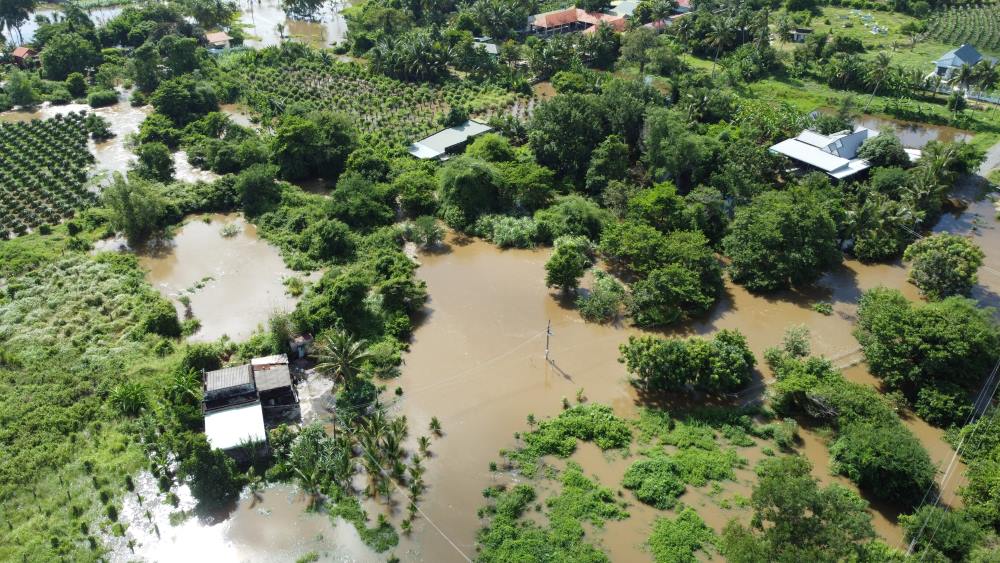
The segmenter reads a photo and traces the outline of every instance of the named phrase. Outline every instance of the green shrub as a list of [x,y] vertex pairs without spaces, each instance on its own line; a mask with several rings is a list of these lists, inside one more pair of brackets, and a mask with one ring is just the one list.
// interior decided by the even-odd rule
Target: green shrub
[[119,102],[118,93],[112,90],[96,90],[90,92],[87,98],[87,102],[91,107],[96,108],[111,106]]
[[673,507],[676,503],[677,498],[683,493],[686,487],[676,463],[668,457],[661,456],[650,459],[642,459],[635,462],[626,470],[622,482],[623,487],[634,491],[637,499],[658,509],[665,510]]

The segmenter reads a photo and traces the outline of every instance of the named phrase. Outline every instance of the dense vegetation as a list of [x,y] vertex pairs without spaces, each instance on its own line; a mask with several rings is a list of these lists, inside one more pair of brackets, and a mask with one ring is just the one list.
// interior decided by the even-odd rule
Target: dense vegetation
[[[207,51],[203,32],[222,28],[241,41],[235,3],[188,0],[130,5],[101,26],[71,2],[59,18],[41,19],[30,45],[41,55],[21,68],[5,67],[0,109],[85,100],[93,107],[127,103],[152,109],[129,145],[137,157],[127,174],[113,176],[96,199],[84,188],[91,159],[85,137],[108,138],[108,124],[89,114],[0,127],[0,234],[0,261],[0,446],[1,560],[104,560],[104,538],[129,533],[117,513],[137,471],[150,470],[168,504],[186,484],[205,510],[225,506],[244,488],[288,480],[309,494],[311,507],[355,524],[363,540],[383,553],[399,543],[398,531],[385,519],[370,521],[360,499],[406,506],[399,532],[409,533],[425,490],[423,461],[441,424],[435,419],[414,450],[403,445],[413,429],[387,411],[378,378],[394,376],[426,295],[403,241],[433,250],[444,237],[439,223],[504,247],[553,246],[544,280],[589,321],[667,327],[708,316],[725,293],[725,278],[774,300],[806,290],[846,259],[911,263],[911,280],[931,303],[915,305],[891,290],[873,289],[861,297],[857,334],[869,366],[889,394],[846,381],[828,360],[811,356],[801,332],[765,356],[775,379],[765,409],[714,408],[672,416],[652,407],[630,422],[601,404],[572,406],[518,435],[502,466],[527,479],[558,481],[558,492],[544,498],[533,484],[488,489],[479,556],[482,560],[605,560],[585,530],[626,516],[631,500],[665,511],[650,530],[649,551],[657,561],[689,561],[718,552],[731,561],[898,560],[903,556],[875,539],[865,501],[846,487],[817,485],[806,461],[792,454],[799,422],[829,435],[832,470],[905,513],[899,521],[922,558],[986,560],[998,527],[993,416],[969,425],[972,396],[993,364],[999,334],[991,313],[969,300],[984,253],[968,240],[940,234],[913,241],[934,225],[960,175],[975,171],[1000,130],[995,113],[970,106],[959,93],[941,97],[912,47],[927,37],[918,19],[942,3],[919,0],[882,5],[850,0],[859,9],[893,10],[912,46],[885,51],[889,39],[831,23],[832,8],[806,0],[773,5],[707,0],[662,33],[639,26],[671,15],[670,2],[641,1],[627,30],[539,37],[519,34],[531,12],[561,7],[555,2],[364,2],[347,8],[348,40],[332,50],[313,50],[283,36],[279,46],[218,54]],[[132,254],[87,254],[94,242],[121,233],[133,248],[166,237],[190,214],[242,212],[295,270],[324,270],[302,293],[298,306],[244,342],[186,343],[173,305],[147,286]],[[286,350],[289,335],[314,334],[317,370],[335,381],[336,435],[317,425],[275,429],[269,437],[274,456],[240,465],[207,444],[201,429],[199,371]],[[705,338],[633,337],[621,347],[621,360],[644,401],[672,400],[681,391],[723,401],[752,382],[756,361],[742,333],[723,330]],[[971,143],[929,142],[915,164],[888,130],[859,149],[873,167],[864,175],[834,183],[824,174],[795,175],[767,147],[807,127],[829,133],[849,128],[867,111],[967,128],[977,134]],[[907,406],[933,425],[950,426],[970,470],[964,510],[918,504],[936,494],[931,458],[896,413]],[[753,508],[753,519],[715,534],[681,498],[690,489],[721,491],[746,463],[742,448],[763,448],[752,497],[715,500]],[[445,163],[419,161],[404,153],[407,143],[473,115],[495,127]],[[930,35],[995,50],[994,5],[941,10],[930,24]],[[582,439],[613,455],[634,455],[616,494],[567,461]],[[221,175],[211,183],[174,183],[174,153],[181,148],[194,165]],[[959,85],[992,91],[1000,80],[996,67],[983,63],[961,71]],[[0,5],[0,22],[12,37],[35,7],[31,1]],[[256,127],[237,126],[219,107],[237,100],[249,107]],[[824,27],[799,46],[784,43],[792,24]],[[283,2],[294,17],[311,17],[322,5],[310,0]],[[556,95],[528,95],[535,80],[548,81]],[[495,39],[496,57],[472,40],[485,34]],[[576,292],[591,267],[594,281],[588,292]]]

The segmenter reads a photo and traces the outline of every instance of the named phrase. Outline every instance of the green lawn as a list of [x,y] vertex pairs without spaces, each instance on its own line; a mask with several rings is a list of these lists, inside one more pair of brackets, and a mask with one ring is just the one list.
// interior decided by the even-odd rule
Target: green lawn
[[[904,14],[885,12],[861,11],[862,14],[870,14],[873,18],[873,22],[865,22],[849,8],[824,7],[821,15],[813,17],[806,27],[811,27],[816,33],[827,32],[859,39],[866,47],[869,56],[880,51],[887,51],[892,53],[894,64],[912,68],[925,69],[929,73],[933,68],[932,62],[948,51],[959,46],[942,43],[934,39],[927,39],[913,44],[911,37],[900,32],[902,26],[917,19]],[[873,24],[889,28],[885,35],[871,33],[870,29]],[[777,46],[781,49],[790,51],[796,44],[786,42]]]

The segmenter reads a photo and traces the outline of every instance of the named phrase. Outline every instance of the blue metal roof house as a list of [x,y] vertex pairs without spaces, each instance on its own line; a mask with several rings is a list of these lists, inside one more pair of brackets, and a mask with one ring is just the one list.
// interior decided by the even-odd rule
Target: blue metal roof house
[[951,79],[954,73],[964,65],[972,66],[979,62],[984,58],[975,47],[967,44],[963,44],[958,48],[948,52],[941,57],[935,62],[936,70],[936,74],[946,80]]

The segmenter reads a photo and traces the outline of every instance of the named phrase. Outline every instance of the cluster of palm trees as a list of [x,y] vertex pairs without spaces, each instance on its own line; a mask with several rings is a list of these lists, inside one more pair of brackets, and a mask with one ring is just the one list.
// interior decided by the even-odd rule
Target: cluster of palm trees
[[[332,443],[341,451],[352,457],[357,456],[368,477],[367,494],[373,498],[381,497],[390,502],[393,489],[406,489],[409,498],[408,517],[402,524],[404,531],[408,531],[418,510],[417,505],[426,488],[422,478],[425,470],[423,461],[429,454],[430,440],[428,436],[419,436],[417,452],[407,452],[404,443],[410,433],[406,416],[393,418],[386,414],[385,407],[375,399],[369,406],[374,408],[365,416],[348,419],[335,413]],[[317,341],[315,355],[317,361],[316,370],[343,387],[347,391],[355,389],[366,378],[373,377],[368,367],[373,356],[365,340],[357,339],[346,331],[337,329],[322,335]],[[336,460],[339,468],[332,476],[343,491],[354,468],[343,466],[344,460]],[[311,475],[303,475],[298,470],[300,483],[306,491],[315,490],[321,479],[313,479]],[[440,424],[435,417],[430,425],[433,433],[440,435]]]

